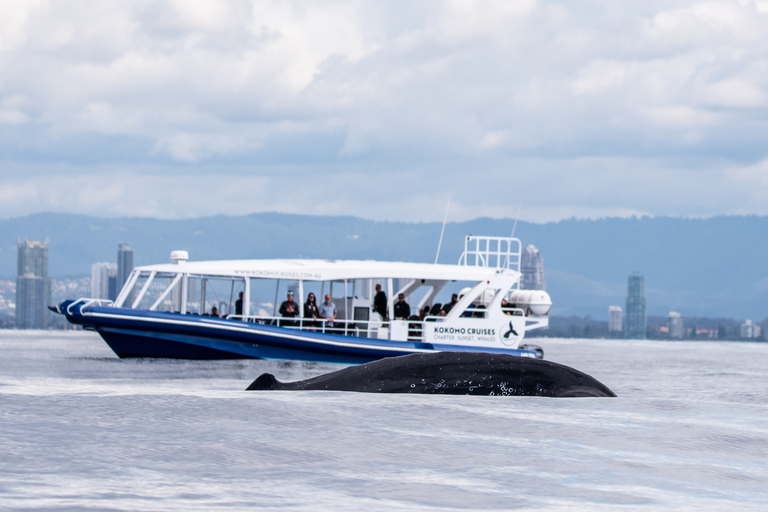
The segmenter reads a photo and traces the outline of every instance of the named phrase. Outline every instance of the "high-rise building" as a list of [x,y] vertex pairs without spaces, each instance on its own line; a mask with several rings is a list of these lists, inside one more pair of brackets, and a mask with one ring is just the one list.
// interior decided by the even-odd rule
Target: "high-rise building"
[[645,339],[646,335],[646,300],[644,296],[644,277],[635,271],[629,278],[628,283],[628,295],[626,301],[626,310],[625,337],[628,339]]
[[669,312],[668,319],[669,337],[673,339],[682,339],[684,336],[684,324],[683,319],[681,314],[676,312]]
[[51,301],[51,283],[48,273],[48,239],[43,243],[36,241],[25,240],[24,242],[18,240],[17,276],[16,281],[16,327],[23,329],[43,329],[48,327],[50,313],[47,307]]
[[521,257],[521,269],[522,277],[520,285],[520,289],[531,290],[546,290],[546,283],[544,277],[544,270],[542,257],[538,249],[532,245],[528,245],[523,251]]
[[101,262],[92,265],[91,284],[91,298],[115,300],[117,267],[117,263]]
[[746,322],[741,325],[741,339],[755,339],[760,337],[761,333],[761,328],[759,325],[755,324],[750,320],[746,320]]
[[622,325],[622,308],[618,306],[609,306],[609,317],[608,328],[609,332],[620,332],[623,330]]
[[123,287],[131,273],[134,267],[134,252],[127,243],[120,243],[118,246],[117,261],[116,288],[119,292]]

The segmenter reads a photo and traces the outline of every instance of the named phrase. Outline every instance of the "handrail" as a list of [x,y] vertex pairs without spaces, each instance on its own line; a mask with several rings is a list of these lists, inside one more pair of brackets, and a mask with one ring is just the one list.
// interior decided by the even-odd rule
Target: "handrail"
[[[265,316],[249,315],[237,315],[233,314],[222,318],[229,320],[236,320],[251,323],[257,323],[267,325],[272,325],[290,329],[358,337],[363,333],[369,333],[372,329],[381,328],[391,329],[390,321],[339,320],[330,321],[325,319],[315,319],[300,317]],[[425,321],[443,321],[444,317],[426,317],[424,321],[415,320],[401,320],[408,323],[408,332],[407,341],[419,341],[424,340],[424,325]],[[407,340],[391,340],[395,341],[405,341]]]
[[[471,236],[465,237],[465,248],[459,259],[458,264],[465,266],[473,266],[488,267],[492,266],[493,259],[495,258],[496,268],[501,268],[519,270],[521,254],[521,244],[519,239],[511,237]],[[474,255],[474,262],[469,260]],[[516,250],[512,248],[516,244]]]
[[102,307],[107,307],[114,306],[114,301],[106,299],[80,298],[68,305],[66,310],[67,314],[72,315],[72,308],[81,303],[83,304],[79,306],[79,313],[83,315],[83,309],[91,306],[95,304]]

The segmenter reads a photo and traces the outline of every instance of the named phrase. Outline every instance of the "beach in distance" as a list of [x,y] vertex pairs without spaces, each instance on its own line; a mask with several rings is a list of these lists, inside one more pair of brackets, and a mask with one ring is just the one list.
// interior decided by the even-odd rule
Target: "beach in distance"
[[619,397],[572,399],[420,395],[306,391],[245,392],[249,383],[266,371],[283,381],[300,380],[339,369],[341,365],[287,361],[197,361],[117,358],[97,334],[83,331],[4,331],[0,332],[0,509],[7,510],[362,510],[763,510],[768,502],[768,343],[668,342],[625,340],[538,339],[547,359],[579,369],[609,386]]

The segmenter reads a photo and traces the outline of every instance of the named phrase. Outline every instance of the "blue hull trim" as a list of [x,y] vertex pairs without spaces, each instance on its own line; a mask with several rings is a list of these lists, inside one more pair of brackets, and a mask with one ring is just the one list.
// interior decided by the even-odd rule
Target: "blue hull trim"
[[480,351],[530,357],[535,357],[535,351],[508,349],[494,349],[449,345],[433,345],[428,343],[393,341],[310,332],[280,327],[205,317],[109,307],[90,307],[82,313],[77,306],[70,312],[66,312],[71,301],[66,301],[58,307],[70,322],[97,331],[119,358],[141,357],[209,360],[258,358],[299,360],[353,364],[359,364],[387,357],[406,355],[418,352],[449,351]]
[[96,330],[119,358],[136,358],[141,357],[206,360],[249,359],[280,359],[355,364],[365,363],[382,357],[357,357],[329,354],[282,348],[243,342],[231,342],[233,349],[227,350],[226,344],[207,338],[168,333],[144,331],[132,331],[124,329],[104,328]]

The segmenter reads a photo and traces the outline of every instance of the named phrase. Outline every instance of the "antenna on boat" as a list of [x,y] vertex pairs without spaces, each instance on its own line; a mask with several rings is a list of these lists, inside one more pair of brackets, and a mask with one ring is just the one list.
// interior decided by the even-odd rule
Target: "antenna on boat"
[[521,196],[521,197],[517,212],[513,226],[511,237],[512,238],[514,238],[514,235],[516,227],[523,201],[523,196]]
[[441,247],[442,241],[447,220],[450,205],[452,196],[450,192],[447,206],[445,215],[438,246],[436,255],[435,264],[437,264]]

